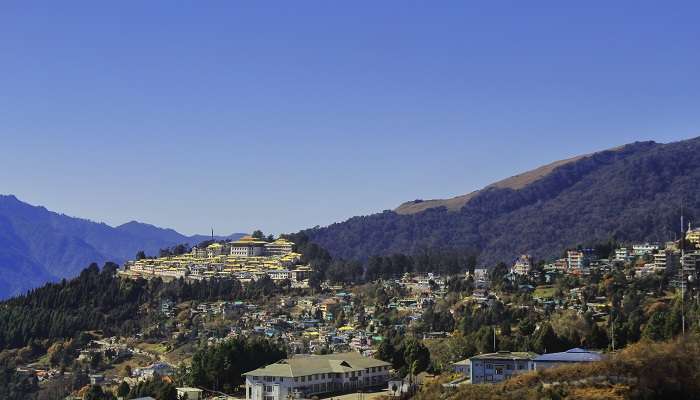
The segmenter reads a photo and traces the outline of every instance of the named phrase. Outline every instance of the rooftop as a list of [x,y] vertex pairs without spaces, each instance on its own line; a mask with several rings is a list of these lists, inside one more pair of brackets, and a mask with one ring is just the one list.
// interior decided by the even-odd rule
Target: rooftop
[[536,357],[538,357],[538,354],[531,352],[517,352],[503,351],[499,351],[495,353],[491,353],[481,354],[471,357],[470,360],[489,360],[493,359],[514,360],[532,360]]
[[574,348],[563,352],[544,354],[539,356],[534,359],[535,362],[590,362],[599,361],[603,358],[600,353],[594,352],[579,348]]
[[256,370],[245,373],[242,375],[250,376],[298,377],[321,373],[341,373],[362,370],[368,368],[382,366],[390,366],[391,364],[383,361],[363,356],[355,352],[342,353],[323,355],[301,356],[285,359]]

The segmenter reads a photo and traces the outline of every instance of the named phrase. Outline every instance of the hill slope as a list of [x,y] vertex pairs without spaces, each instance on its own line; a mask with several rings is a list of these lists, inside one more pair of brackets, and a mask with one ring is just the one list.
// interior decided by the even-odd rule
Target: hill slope
[[611,239],[661,241],[673,239],[673,231],[678,229],[678,220],[681,198],[685,201],[688,216],[693,219],[692,211],[700,208],[700,138],[668,144],[639,142],[553,164],[487,187],[470,195],[460,210],[450,211],[447,204],[436,203],[439,207],[408,211],[405,205],[400,208],[401,213],[390,211],[372,215],[352,218],[344,222],[305,231],[312,240],[327,249],[334,255],[346,258],[365,258],[371,255],[404,252],[412,253],[424,247],[456,249],[477,249],[481,252],[480,261],[485,264],[501,261],[509,262],[520,253],[528,252],[540,258],[557,256],[561,248]]
[[148,254],[156,254],[160,249],[182,243],[195,244],[209,237],[198,235],[188,237],[170,229],[164,229],[133,221],[115,228],[105,224],[54,213],[43,207],[32,206],[19,200],[13,196],[0,196],[0,299],[40,285],[47,281],[74,276],[92,262],[101,263],[108,261],[120,263],[134,257],[136,251],[143,250]]
[[523,188],[533,182],[546,176],[558,167],[579,160],[588,155],[586,155],[558,161],[548,164],[527,172],[510,177],[489,185],[483,189],[466,194],[447,199],[416,200],[402,204],[393,211],[399,214],[413,214],[421,212],[431,208],[444,207],[449,211],[458,211],[468,203],[472,199],[484,191],[492,188],[511,189],[517,190]]

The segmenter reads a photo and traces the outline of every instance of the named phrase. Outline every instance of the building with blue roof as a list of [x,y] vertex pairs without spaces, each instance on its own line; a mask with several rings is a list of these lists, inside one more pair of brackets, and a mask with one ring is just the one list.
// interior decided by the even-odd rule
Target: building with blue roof
[[535,371],[549,368],[564,364],[591,362],[601,361],[603,357],[600,353],[578,348],[574,348],[563,352],[545,354],[535,357],[533,361]]

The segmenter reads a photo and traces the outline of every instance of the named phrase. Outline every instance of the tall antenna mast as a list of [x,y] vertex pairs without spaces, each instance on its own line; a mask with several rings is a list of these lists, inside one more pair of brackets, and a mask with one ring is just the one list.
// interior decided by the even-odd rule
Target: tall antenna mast
[[211,232],[211,237],[213,241],[214,239],[214,232],[213,227],[212,225]]
[[681,202],[681,217],[680,221],[681,225],[681,238],[680,242],[681,248],[680,273],[681,295],[681,309],[682,331],[682,335],[685,336],[685,326],[684,303],[684,288],[685,284],[684,269],[684,243],[685,239],[684,228],[685,230],[684,221],[684,216],[683,199]]

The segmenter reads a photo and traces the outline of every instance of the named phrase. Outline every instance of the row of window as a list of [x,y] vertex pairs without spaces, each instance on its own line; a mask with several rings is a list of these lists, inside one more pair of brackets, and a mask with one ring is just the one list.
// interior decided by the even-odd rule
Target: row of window
[[[526,369],[526,366],[523,364],[517,364],[517,369],[520,370]],[[505,368],[507,370],[513,370],[513,365],[509,364],[507,364],[506,363]],[[486,364],[485,367],[487,369],[492,369],[494,368],[492,364]],[[502,369],[505,367],[503,365],[497,365],[496,368],[499,369],[499,368]]]
[[[352,372],[340,373],[324,373],[298,377],[294,377],[294,382],[310,382],[314,380],[320,380],[335,378],[339,378],[346,377],[344,378],[358,377],[362,376],[362,371],[350,371]],[[265,382],[284,382],[284,377],[276,377],[270,376],[260,377],[252,376],[251,379],[254,380],[261,379]],[[381,366],[379,367],[373,367],[365,369],[365,373],[386,371],[390,368],[387,366]],[[290,380],[292,378],[286,378]]]

